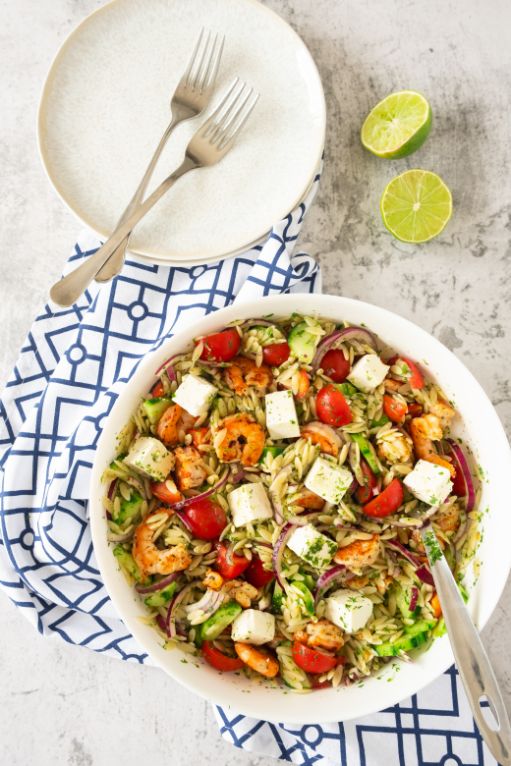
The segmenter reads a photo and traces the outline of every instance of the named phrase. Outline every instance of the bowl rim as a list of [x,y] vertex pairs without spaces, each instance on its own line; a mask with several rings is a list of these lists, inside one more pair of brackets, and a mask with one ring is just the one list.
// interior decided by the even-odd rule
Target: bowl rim
[[[342,691],[351,693],[353,703],[348,710],[341,711],[336,720],[346,721],[380,711],[419,691],[432,682],[453,664],[454,660],[447,635],[437,639],[431,647],[407,666],[409,678],[404,683],[402,674],[395,684],[379,684],[379,693],[360,701],[357,686],[320,690],[328,704],[316,709],[314,721],[310,721],[307,703],[291,705],[292,710],[282,715],[283,704],[274,712],[268,696],[254,702],[257,696],[234,694],[226,685],[212,693],[193,681],[192,676],[178,668],[170,669],[148,646],[148,629],[156,635],[155,631],[128,617],[123,606],[126,581],[119,571],[111,578],[108,573],[113,557],[106,541],[104,512],[99,499],[100,478],[106,462],[99,460],[108,441],[112,446],[116,435],[107,426],[123,408],[123,403],[134,380],[148,379],[167,356],[167,346],[185,346],[195,335],[215,331],[237,318],[261,317],[269,314],[260,305],[276,304],[271,313],[287,315],[298,307],[300,312],[328,317],[328,306],[338,305],[338,316],[351,311],[368,317],[367,326],[379,333],[374,320],[380,318],[411,332],[415,340],[422,340],[435,349],[436,358],[449,360],[477,396],[478,406],[489,419],[488,430],[492,430],[492,443],[503,448],[498,459],[508,475],[511,471],[511,449],[501,422],[485,391],[474,376],[456,356],[432,335],[411,321],[382,307],[359,300],[326,294],[290,294],[264,297],[219,309],[177,332],[142,360],[128,382],[123,388],[103,424],[103,430],[98,442],[90,481],[89,508],[93,546],[103,583],[124,623],[152,660],[180,684],[211,702],[234,712],[270,721],[294,724],[328,723],[332,721],[331,711],[335,701],[335,694]],[[485,626],[495,609],[504,589],[511,566],[511,546],[505,560],[498,563],[491,589],[480,603],[473,605],[470,599],[469,605],[480,630]],[[502,515],[503,524],[511,535],[511,520]],[[382,340],[399,348],[382,330]],[[293,695],[288,699],[311,699],[306,695]],[[126,411],[123,417],[125,423],[130,413]],[[374,687],[372,675],[368,680]],[[108,568],[107,551],[110,560]]]

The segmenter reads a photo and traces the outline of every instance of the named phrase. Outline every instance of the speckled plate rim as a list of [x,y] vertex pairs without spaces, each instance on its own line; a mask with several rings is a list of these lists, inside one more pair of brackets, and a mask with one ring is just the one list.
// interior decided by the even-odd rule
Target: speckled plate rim
[[113,457],[116,436],[155,377],[155,371],[165,359],[188,344],[194,336],[217,331],[230,321],[271,314],[288,315],[294,311],[346,320],[375,329],[382,341],[404,354],[419,359],[459,408],[464,427],[458,434],[467,438],[478,461],[482,461],[487,474],[482,486],[481,507],[490,506],[492,514],[483,514],[481,550],[482,567],[478,581],[470,593],[468,607],[479,630],[486,626],[499,600],[511,568],[511,517],[503,500],[508,494],[508,477],[511,473],[511,449],[498,415],[480,384],[456,356],[434,337],[410,321],[388,310],[361,301],[330,295],[278,295],[233,305],[213,313],[178,333],[156,351],[144,358],[129,383],[125,386],[104,422],[91,475],[89,511],[93,544],[102,579],[123,622],[155,663],[182,685],[227,710],[270,721],[302,725],[355,719],[385,709],[418,692],[442,674],[454,661],[448,637],[444,635],[412,662],[397,661],[388,664],[384,672],[364,680],[364,684],[314,692],[314,707],[311,713],[311,697],[268,688],[229,674],[218,673],[199,660],[184,660],[181,652],[163,650],[157,631],[142,623],[145,608],[118,568],[106,538],[107,523],[102,501],[105,489],[101,482],[103,470]]
[[[123,0],[110,0],[86,16],[70,33],[60,46],[50,64],[42,89],[37,111],[36,124],[37,149],[45,174],[58,196],[71,213],[90,229],[104,242],[112,232],[100,229],[67,198],[57,179],[50,171],[50,165],[43,146],[44,123],[43,124],[47,98],[51,81],[68,46],[72,45],[75,37],[94,15],[101,13],[109,6]],[[304,189],[298,192],[292,205],[275,217],[273,225],[284,218],[297,207],[304,198],[312,185],[323,155],[326,132],[326,104],[323,86],[316,64],[308,47],[295,30],[279,15],[258,0],[245,0],[262,9],[274,20],[290,31],[307,56],[311,69],[317,80],[318,105],[322,109],[317,118],[321,118],[321,139],[318,143],[313,172]],[[145,262],[161,264],[186,264],[215,263],[227,258],[242,254],[265,240],[271,232],[271,226],[257,238],[233,250],[224,253],[201,258],[174,258],[162,252],[157,252],[144,248],[139,248],[127,251]]]

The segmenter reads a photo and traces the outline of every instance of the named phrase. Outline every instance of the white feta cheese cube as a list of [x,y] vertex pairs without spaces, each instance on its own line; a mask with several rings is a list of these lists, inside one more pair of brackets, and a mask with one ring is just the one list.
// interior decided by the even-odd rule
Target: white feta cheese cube
[[319,456],[313,464],[307,475],[304,483],[306,488],[318,495],[327,502],[334,504],[338,504],[353,482],[353,476],[349,470],[339,465],[333,460],[327,457]]
[[262,483],[257,483],[247,483],[240,486],[229,493],[228,500],[232,515],[233,522],[235,527],[239,527],[252,522],[273,518],[273,509],[265,489]]
[[208,409],[218,389],[202,377],[191,374],[187,374],[183,378],[175,393],[173,398],[176,403],[193,416],[197,417],[203,415]]
[[124,462],[135,471],[140,474],[155,481],[164,481],[174,466],[175,460],[173,453],[169,452],[159,440],[153,437],[144,436],[138,438],[131,446],[127,456],[124,458]]
[[275,618],[272,614],[255,609],[246,609],[232,622],[232,640],[245,642],[250,644],[259,645],[273,640],[275,635]]
[[420,459],[416,464],[413,470],[405,477],[404,482],[406,486],[414,496],[423,502],[433,506],[442,504],[451,492],[453,486],[448,469],[444,467],[428,461]]
[[332,593],[326,600],[325,617],[344,631],[349,634],[354,633],[360,630],[366,625],[372,614],[373,610],[373,605],[372,601],[355,590],[347,589],[341,589]]
[[362,391],[367,393],[372,391],[382,383],[386,376],[390,368],[382,362],[377,354],[366,354],[356,362],[347,378],[353,385]]
[[272,393],[266,394],[265,398],[266,414],[266,426],[272,439],[276,439],[295,438],[300,436],[300,430],[293,395],[291,391],[280,391]]
[[317,531],[312,524],[308,524],[296,529],[290,536],[287,542],[287,546],[298,556],[316,568],[320,569],[328,565],[332,559],[338,548],[337,544],[332,539]]

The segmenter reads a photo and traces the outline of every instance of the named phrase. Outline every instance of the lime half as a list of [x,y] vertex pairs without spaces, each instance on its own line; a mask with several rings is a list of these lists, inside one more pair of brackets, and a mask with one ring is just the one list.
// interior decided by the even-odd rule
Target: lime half
[[429,134],[432,122],[432,113],[430,105],[422,95],[413,91],[399,91],[388,96],[374,107],[367,117],[362,127],[361,134],[361,140],[364,147],[378,157],[393,159],[407,156],[418,149],[424,142]]
[[405,242],[419,243],[428,241],[436,236],[444,229],[452,214],[452,197],[449,189],[438,175],[429,171],[417,169],[407,171],[393,179],[387,186],[382,196],[380,205],[383,221],[387,229],[398,239]]

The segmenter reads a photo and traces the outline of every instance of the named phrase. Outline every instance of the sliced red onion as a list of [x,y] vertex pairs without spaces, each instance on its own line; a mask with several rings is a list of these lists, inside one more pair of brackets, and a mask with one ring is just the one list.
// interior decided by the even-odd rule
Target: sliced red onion
[[142,595],[153,593],[161,590],[179,578],[181,572],[174,572],[165,577],[157,582],[152,584],[148,586],[142,586],[139,584],[135,585],[135,588],[138,593]]
[[[230,469],[227,469],[215,485],[209,488],[209,489],[194,496],[186,498],[171,506],[174,511],[179,512],[185,509],[186,507],[200,499],[206,498],[216,493],[226,485],[228,481],[230,473]],[[184,518],[180,514],[180,518]]]
[[274,547],[272,557],[272,566],[278,583],[284,592],[287,590],[287,581],[283,575],[281,566],[282,562],[282,558],[286,544],[291,534],[295,530],[296,526],[290,523],[286,523],[282,529],[278,539]]
[[417,604],[419,595],[419,591],[417,587],[414,585],[411,589],[410,601],[409,606],[409,611],[412,612],[416,609]]
[[170,637],[174,638],[177,634],[175,619],[175,613],[177,608],[183,599],[194,585],[194,583],[190,583],[174,596],[169,605],[165,620],[165,630]]
[[448,439],[447,442],[455,459],[459,466],[465,483],[467,499],[466,502],[466,507],[467,513],[474,509],[475,502],[475,490],[468,462],[461,446],[451,439]]
[[200,600],[194,603],[187,605],[184,609],[188,617],[195,611],[199,610],[203,612],[201,619],[193,622],[194,625],[204,622],[215,612],[224,600],[224,594],[221,592],[212,590],[208,588],[203,595]]
[[429,569],[425,564],[416,569],[416,574],[419,579],[423,582],[431,586],[434,586],[434,582],[433,577]]
[[346,565],[335,565],[320,576],[317,582],[315,597],[316,604],[324,591],[331,586],[333,582],[341,577],[345,577],[347,573]]
[[231,471],[231,483],[236,484],[240,483],[244,478],[245,480],[245,473],[242,467],[240,466],[236,466],[236,468]]
[[[172,356],[162,363],[159,368],[155,371],[155,375],[159,375],[164,369],[168,369],[169,365],[172,365],[172,362],[183,355],[183,353],[179,353]],[[173,369],[172,371],[174,375],[172,379],[169,374],[169,377],[171,380],[175,379],[175,373]]]
[[369,345],[376,350],[377,346],[377,340],[373,333],[365,328],[358,326],[352,326],[335,331],[321,340],[317,348],[312,364],[313,369],[319,369],[321,360],[325,354],[337,341],[352,340],[360,340]]
[[416,569],[422,566],[422,561],[397,540],[387,540],[386,543],[387,546],[392,548],[398,552],[412,564]]
[[118,479],[114,479],[110,484],[108,488],[107,494],[108,500],[112,500],[113,496],[114,496],[118,481]]
[[168,635],[166,625],[165,619],[159,614],[156,617],[156,621],[161,630]]

